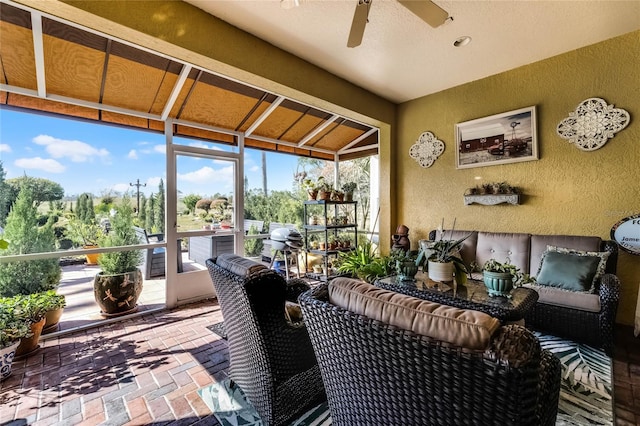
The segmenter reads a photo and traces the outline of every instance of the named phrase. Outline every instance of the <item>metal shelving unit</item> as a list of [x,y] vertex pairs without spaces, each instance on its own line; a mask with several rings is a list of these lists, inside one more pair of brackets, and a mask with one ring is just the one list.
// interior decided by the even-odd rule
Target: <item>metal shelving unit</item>
[[[309,200],[304,202],[304,224],[303,228],[304,234],[305,260],[305,264],[308,265],[308,253],[322,256],[325,273],[319,274],[307,272],[307,275],[315,279],[326,280],[331,277],[329,269],[329,260],[331,256],[338,256],[339,253],[344,251],[353,250],[357,244],[358,239],[357,220],[357,201],[339,201]],[[329,241],[331,236],[337,236],[339,231],[352,232],[353,238],[351,246],[346,248],[329,249]],[[353,214],[353,221],[349,221],[345,224],[329,224],[334,221],[339,217],[340,209],[346,207]],[[325,249],[310,249],[309,237],[314,234],[318,234],[322,236],[325,244]],[[317,215],[323,220],[324,224],[310,224],[310,216]]]

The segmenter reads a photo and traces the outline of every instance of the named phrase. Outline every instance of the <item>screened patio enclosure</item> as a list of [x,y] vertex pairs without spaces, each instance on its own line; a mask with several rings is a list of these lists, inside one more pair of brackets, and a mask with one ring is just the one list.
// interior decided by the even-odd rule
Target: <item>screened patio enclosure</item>
[[[234,241],[236,252],[242,253],[244,235],[243,222],[243,198],[244,154],[246,147],[332,161],[337,164],[341,161],[378,154],[379,129],[341,114],[337,114],[227,77],[195,65],[137,45],[12,1],[0,0],[0,108],[55,114],[80,120],[147,131],[164,135],[166,146],[166,190],[165,241],[154,246],[165,247],[168,259],[176,259],[179,254],[175,242],[183,238],[214,235],[211,230],[177,229],[177,176],[182,158],[194,157],[216,160],[228,164],[234,171],[233,205]],[[211,295],[211,285],[205,271],[179,273],[176,261],[166,261],[167,305],[171,306]],[[186,139],[201,141],[198,147],[176,141]],[[93,249],[88,251],[101,252],[105,249]],[[60,256],[51,252],[50,257]]]

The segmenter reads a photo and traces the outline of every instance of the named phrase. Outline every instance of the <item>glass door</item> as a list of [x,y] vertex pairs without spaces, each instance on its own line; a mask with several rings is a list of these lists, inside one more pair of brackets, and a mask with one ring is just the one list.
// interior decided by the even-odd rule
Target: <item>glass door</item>
[[[172,229],[176,241],[177,273],[177,280],[170,280],[168,274],[167,293],[168,305],[214,296],[212,284],[206,266],[206,260],[216,257],[224,253],[242,253],[237,249],[243,247],[242,218],[242,202],[241,175],[242,161],[237,145],[208,143],[175,137],[168,146],[170,154],[167,172],[174,184],[167,188],[167,204],[168,208],[167,227]],[[171,251],[172,247],[167,247],[167,253]]]

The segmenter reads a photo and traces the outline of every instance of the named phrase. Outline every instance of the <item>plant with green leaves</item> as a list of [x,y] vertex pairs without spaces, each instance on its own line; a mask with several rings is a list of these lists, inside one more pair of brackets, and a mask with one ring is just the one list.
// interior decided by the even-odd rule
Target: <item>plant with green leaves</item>
[[[244,244],[245,256],[259,256],[264,248],[263,238],[246,238]],[[248,235],[258,235],[259,231],[255,225],[251,225],[248,231]]]
[[[99,245],[102,247],[114,247],[140,244],[139,240],[134,228],[134,219],[133,208],[131,204],[129,195],[124,195],[120,203],[116,208],[116,213],[111,220],[111,228],[108,234],[101,239]],[[126,250],[124,251],[103,253],[99,256],[98,262],[104,274],[107,275],[120,274],[135,271],[142,262],[142,252],[139,250]]]
[[16,295],[12,297],[8,297],[0,298],[0,305],[11,307],[16,315],[21,318],[28,321],[30,324],[39,322],[44,318],[48,310],[49,303],[45,292],[23,295]]
[[484,263],[482,270],[484,271],[500,273],[506,273],[512,275],[513,286],[516,287],[522,286],[523,284],[534,283],[536,282],[535,278],[526,273],[522,272],[517,266],[511,263],[508,257],[505,262],[500,262],[492,258]]
[[[9,214],[3,236],[11,243],[1,255],[13,255],[48,252],[55,251],[55,235],[51,219],[43,226],[38,226],[38,215],[31,190],[25,186],[20,192],[12,209]],[[0,296],[9,297],[19,294],[28,294],[40,292],[56,288],[61,278],[61,269],[57,259],[35,259],[27,261],[16,261],[4,263],[0,263]]]
[[21,339],[31,337],[33,334],[31,330],[31,321],[27,320],[22,313],[20,306],[16,306],[16,303],[12,300],[8,300],[8,298],[0,298],[0,349],[10,346]]
[[354,182],[347,182],[343,184],[341,188],[344,193],[353,193],[357,187],[357,184]]
[[440,230],[440,240],[428,243],[426,248],[421,247],[420,251],[416,260],[416,265],[423,265],[429,262],[445,263],[452,262],[455,270],[456,282],[460,284],[464,284],[467,278],[466,274],[468,273],[467,268],[459,254],[461,248],[464,242],[471,234],[456,240],[452,239],[456,221],[454,218],[453,226],[449,234],[449,238],[445,239],[446,232],[442,230],[444,226],[444,218]]
[[65,233],[66,237],[73,241],[77,246],[94,246],[98,245],[98,241],[103,237],[103,232],[101,227],[94,222],[84,222],[77,217],[70,220]]
[[395,270],[395,264],[391,266],[391,257],[380,257],[376,256],[372,243],[367,241],[357,246],[354,250],[346,252],[340,252],[339,257],[340,265],[338,269],[340,273],[347,273],[370,283],[374,282],[377,278],[389,275]]

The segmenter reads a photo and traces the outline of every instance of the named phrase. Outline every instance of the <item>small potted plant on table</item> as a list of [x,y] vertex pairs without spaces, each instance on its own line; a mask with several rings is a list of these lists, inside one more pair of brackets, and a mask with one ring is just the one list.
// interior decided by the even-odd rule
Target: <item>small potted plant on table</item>
[[483,266],[483,280],[488,292],[489,296],[503,296],[509,298],[514,287],[518,287],[524,284],[535,282],[535,279],[528,274],[521,272],[519,268],[509,262],[511,261],[507,257],[506,262],[502,263],[494,259],[488,260]]

